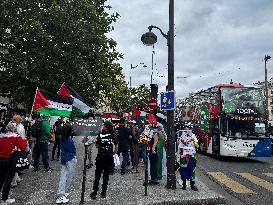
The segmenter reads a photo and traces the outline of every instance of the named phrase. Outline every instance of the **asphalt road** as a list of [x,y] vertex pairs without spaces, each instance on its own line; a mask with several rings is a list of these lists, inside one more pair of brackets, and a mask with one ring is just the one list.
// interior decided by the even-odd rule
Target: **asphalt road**
[[242,205],[240,204],[250,205],[254,204],[261,205],[273,205],[273,157],[263,158],[247,158],[225,157],[218,159],[208,156],[199,154],[198,157],[197,169],[198,167],[197,175],[201,181],[205,183],[209,188],[223,195],[227,199],[227,204],[236,205]]

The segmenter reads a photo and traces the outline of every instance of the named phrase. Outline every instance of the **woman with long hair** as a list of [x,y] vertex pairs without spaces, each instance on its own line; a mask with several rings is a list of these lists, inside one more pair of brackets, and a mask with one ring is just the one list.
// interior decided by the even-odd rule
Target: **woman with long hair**
[[[91,199],[96,199],[97,197],[97,193],[99,189],[99,183],[101,176],[102,172],[103,174],[103,180],[101,196],[103,198],[107,197],[106,196],[107,187],[108,187],[109,176],[111,172],[113,164],[113,156],[118,150],[118,142],[116,132],[112,123],[108,121],[107,121],[103,123],[102,132],[98,135],[96,143],[96,147],[98,148],[98,153],[96,159],[96,163],[95,178],[93,187],[93,191],[90,195]],[[115,147],[113,145],[114,143]]]

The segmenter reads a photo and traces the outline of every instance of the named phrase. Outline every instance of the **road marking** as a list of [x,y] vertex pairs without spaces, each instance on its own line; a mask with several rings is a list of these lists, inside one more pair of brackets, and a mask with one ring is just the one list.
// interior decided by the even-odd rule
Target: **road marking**
[[273,192],[273,184],[264,180],[249,173],[236,173],[239,175],[255,184],[260,186],[272,192]]
[[269,177],[272,177],[273,179],[273,173],[262,173],[265,175]]
[[221,172],[209,172],[207,173],[215,178],[215,179],[229,188],[234,192],[239,193],[249,193],[253,194],[256,192],[254,192],[250,189],[242,185],[236,181],[230,178],[223,173]]

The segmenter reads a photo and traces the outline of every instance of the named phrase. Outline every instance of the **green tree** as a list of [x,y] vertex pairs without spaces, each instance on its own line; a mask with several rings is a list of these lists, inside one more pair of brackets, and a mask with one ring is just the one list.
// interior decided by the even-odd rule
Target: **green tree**
[[150,98],[150,90],[145,84],[132,88],[128,88],[124,81],[121,80],[119,83],[119,86],[111,87],[107,92],[106,96],[108,96],[107,100],[108,104],[114,111],[119,112],[124,111],[129,112],[133,111],[133,107],[137,104],[142,109],[146,107],[148,102]]
[[[112,25],[118,18],[119,14],[109,12],[110,7],[106,5],[106,0],[59,0],[45,1],[23,0],[19,1],[15,0],[2,0],[0,4],[0,46],[0,76],[1,82],[0,91],[1,95],[5,95],[15,102],[26,104],[27,108],[31,107],[36,88],[38,87],[52,92],[56,92],[62,83],[65,82],[76,89],[80,94],[88,98],[92,104],[96,104],[99,100],[101,95],[107,88],[108,82],[113,82],[111,76],[122,76],[122,70],[120,66],[115,66],[114,62],[123,57],[120,53],[116,51],[116,42],[105,35],[114,29]],[[119,80],[114,82],[119,86],[122,82]]]
[[150,88],[149,88],[144,84],[143,84],[131,89],[132,94],[131,95],[131,111],[136,104],[139,106],[139,108],[143,108],[142,109],[147,107],[148,102],[150,98]]

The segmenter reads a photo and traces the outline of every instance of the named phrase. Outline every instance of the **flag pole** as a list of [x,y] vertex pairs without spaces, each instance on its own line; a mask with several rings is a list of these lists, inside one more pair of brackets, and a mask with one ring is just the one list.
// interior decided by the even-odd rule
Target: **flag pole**
[[59,91],[63,88],[61,87],[65,86],[65,82],[64,82],[59,89],[57,93],[59,93]]
[[32,114],[34,105],[37,93],[39,89],[38,90],[38,86],[36,89],[34,98],[32,107],[31,112],[31,116]]
[[[84,202],[85,188],[87,187],[85,186],[86,180],[86,173],[87,169],[86,165],[87,157],[87,147],[84,143],[85,152],[84,159],[84,163],[83,176],[82,183],[81,198],[80,205],[82,205]],[[84,141],[87,142],[87,137],[86,135]]]
[[147,144],[146,142],[145,147],[146,155],[144,160],[146,161],[144,161],[145,167],[145,183],[144,181],[145,185],[145,196],[149,195],[148,194],[148,157],[147,148]]

